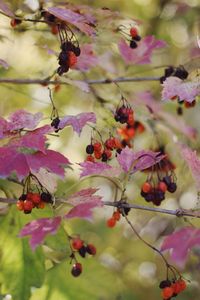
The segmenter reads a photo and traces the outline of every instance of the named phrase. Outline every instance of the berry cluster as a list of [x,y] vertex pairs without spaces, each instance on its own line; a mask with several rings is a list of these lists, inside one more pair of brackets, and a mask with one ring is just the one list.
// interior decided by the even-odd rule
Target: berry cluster
[[[112,228],[116,225],[116,223],[120,220],[121,216],[128,215],[128,214],[130,210],[130,208],[129,207],[126,207],[122,208],[117,208],[117,210],[113,212],[112,217],[108,219],[106,223],[107,227]],[[120,203],[126,204],[126,202],[122,202]]]
[[160,79],[160,82],[163,83],[166,79],[167,78],[171,76],[177,77],[182,80],[187,79],[188,75],[189,75],[187,71],[183,66],[175,68],[176,67],[170,66],[164,70],[164,77],[163,75]]
[[162,290],[162,291],[161,295],[163,300],[169,300],[173,297],[175,297],[180,293],[185,290],[187,286],[185,280],[184,281],[181,277],[177,280],[174,280],[170,281],[169,279],[161,281],[159,286]]
[[138,44],[137,46],[137,41],[138,43],[141,39],[141,37],[138,33],[138,31],[136,27],[131,27],[130,30],[130,34],[131,38],[130,43],[130,48],[134,49],[137,48]]
[[51,123],[51,126],[54,128],[56,133],[60,130],[59,126],[60,120],[58,116],[54,118],[53,119]]
[[165,192],[168,191],[171,193],[173,193],[176,191],[177,187],[177,186],[174,180],[174,178],[176,177],[167,175],[160,179],[159,176],[157,182],[155,185],[155,181],[152,177],[147,180],[142,186],[141,191],[141,195],[147,202],[151,202],[155,205],[159,206],[161,203],[165,198]]
[[71,270],[71,274],[75,277],[78,277],[82,272],[82,264],[78,262],[77,261],[75,256],[75,252],[78,252],[81,257],[85,258],[86,254],[88,254],[94,256],[96,253],[96,249],[94,245],[92,244],[87,244],[82,240],[78,237],[71,239],[71,243],[72,251],[73,251],[71,255],[72,260],[75,260],[75,262]]
[[[41,184],[35,175],[31,174],[26,178],[25,182],[23,192],[16,204],[18,210],[22,211],[26,214],[27,214],[31,213],[32,209],[35,208],[42,209],[45,207],[45,203],[53,204],[53,200],[52,196]],[[32,181],[34,182],[32,184],[31,180]]]
[[64,73],[65,73],[72,67],[77,63],[77,57],[80,56],[81,51],[79,46],[77,44],[77,46],[70,41],[66,40],[68,41],[64,41],[61,45],[61,51],[58,58],[58,62],[60,66],[57,70],[58,75],[60,75],[60,76]]

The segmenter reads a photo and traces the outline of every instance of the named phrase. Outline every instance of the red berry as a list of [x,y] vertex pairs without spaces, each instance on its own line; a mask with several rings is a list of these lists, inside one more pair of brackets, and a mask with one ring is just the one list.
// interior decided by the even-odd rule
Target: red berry
[[21,24],[22,21],[18,19],[11,19],[10,23],[11,27],[15,28],[17,25]]
[[81,263],[75,263],[72,268],[71,273],[74,277],[78,277],[82,272],[82,267]]
[[16,204],[17,208],[17,209],[21,211],[24,210],[24,201],[22,200],[18,200]]
[[70,68],[76,64],[77,62],[77,58],[75,54],[73,53],[75,52],[69,51],[68,54],[68,64],[67,64]]
[[115,139],[114,138],[110,138],[106,140],[105,143],[105,147],[108,149],[113,150],[114,147],[115,149]]
[[94,151],[94,155],[96,159],[100,159],[102,155],[102,152],[100,151]]
[[28,197],[28,200],[30,200],[35,204],[37,205],[38,204],[41,202],[41,198],[39,193],[33,193],[30,199]]
[[102,147],[101,143],[97,142],[96,141],[93,145],[94,149],[94,151],[99,151],[97,152],[101,151]]
[[160,181],[158,185],[158,189],[165,193],[167,190],[167,185],[164,183],[166,182]]
[[131,37],[133,38],[137,36],[138,35],[138,31],[136,27],[131,27],[130,32]]
[[32,201],[28,200],[25,200],[24,203],[24,212],[26,213],[31,212],[33,208],[33,204]]
[[92,244],[88,244],[86,247],[86,251],[91,255],[95,255],[96,253],[96,247]]
[[95,160],[95,159],[92,155],[88,155],[86,158],[86,161],[94,162]]
[[111,217],[111,218],[107,220],[107,227],[111,228],[115,226],[116,225],[116,221],[114,217]]
[[177,282],[180,288],[180,292],[181,291],[185,290],[187,286],[185,281],[182,279],[178,280]]
[[82,247],[84,243],[80,238],[74,238],[72,241],[72,246],[75,250],[79,250],[81,247],[82,249]]
[[161,294],[163,299],[166,300],[170,298],[172,297],[170,296],[172,296],[174,292],[172,286],[170,287],[166,287],[163,289]]
[[112,154],[111,150],[107,149],[105,149],[104,152],[109,160],[110,157],[111,159]]
[[37,206],[37,208],[43,209],[45,206],[45,202],[41,201]]
[[145,182],[142,187],[142,191],[145,193],[149,193],[151,191],[152,187],[150,183],[149,182]]
[[58,28],[59,27],[55,24],[56,25],[52,25],[51,28],[51,33],[55,35],[57,35],[59,31]]
[[119,211],[118,210],[114,212],[113,211],[113,216],[112,217],[117,221],[119,221],[121,217],[121,215]]

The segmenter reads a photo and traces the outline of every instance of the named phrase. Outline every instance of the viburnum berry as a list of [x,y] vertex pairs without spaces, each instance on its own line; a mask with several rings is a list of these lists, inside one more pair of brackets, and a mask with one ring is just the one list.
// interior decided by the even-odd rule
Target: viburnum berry
[[161,181],[160,181],[158,185],[158,189],[162,191],[162,192],[166,192],[167,190],[167,186],[165,182]]
[[23,204],[24,206],[24,213],[26,214],[31,213],[32,210],[34,206],[32,202],[33,201],[27,200],[25,200]]
[[59,117],[57,117],[53,119],[51,123],[51,126],[55,128],[56,129],[58,129],[60,121]]
[[68,65],[70,68],[74,66],[77,62],[77,56],[73,53],[75,52],[69,51],[68,54]]
[[180,292],[181,291],[185,290],[187,286],[185,280],[181,279],[177,281],[178,284],[180,288]]
[[112,217],[108,219],[106,223],[107,225],[107,227],[111,228],[115,226],[116,224],[116,219],[113,217]]
[[171,287],[166,287],[162,290],[161,294],[163,299],[166,300],[170,299],[172,296],[174,292],[172,287],[170,286]]
[[51,32],[52,34],[57,35],[59,31],[58,26],[55,24],[54,23],[51,27]]
[[167,189],[170,193],[174,193],[176,191],[177,187],[176,183],[175,182],[171,182],[167,187]]
[[121,215],[119,211],[118,210],[114,212],[113,211],[113,216],[112,217],[117,221],[119,221],[121,217]]
[[104,151],[101,156],[102,160],[102,162],[106,162],[108,159],[108,157],[105,151]]
[[115,139],[114,138],[110,138],[106,140],[105,143],[105,147],[110,150],[113,150],[115,147]]
[[95,151],[101,151],[102,147],[101,143],[100,142],[96,142],[93,144],[94,150]]
[[159,287],[162,289],[166,287],[170,287],[172,285],[170,280],[166,279],[168,280],[164,280],[160,282]]
[[24,201],[22,200],[18,200],[16,204],[17,208],[17,209],[21,211],[24,210]]
[[111,159],[112,154],[111,150],[107,149],[105,149],[104,152],[109,160],[110,157]]
[[96,248],[93,244],[89,244],[86,246],[86,250],[88,254],[92,255],[96,255]]
[[89,155],[86,157],[86,161],[95,162],[95,158],[91,155]]
[[11,19],[10,23],[11,27],[15,28],[16,26],[22,23],[22,21],[18,19]]
[[152,187],[150,183],[149,182],[145,182],[142,186],[142,191],[145,193],[149,193],[151,191]]
[[87,252],[87,250],[85,246],[83,245],[78,251],[81,257],[82,256],[84,259]]
[[33,193],[31,198],[30,199],[33,203],[37,205],[38,204],[41,202],[41,197],[39,193]]
[[[94,151],[94,156],[96,159],[100,159],[102,156],[102,152],[100,151]],[[105,160],[104,159],[104,161],[105,161]]]
[[19,200],[25,201],[27,197],[27,195],[26,194],[22,194],[19,198]]
[[83,247],[84,243],[80,238],[73,238],[72,241],[72,246],[74,250],[78,250]]
[[132,38],[136,37],[138,35],[138,31],[136,27],[131,27],[130,30],[130,34]]
[[52,196],[51,194],[46,192],[42,192],[40,196],[42,201],[47,203],[51,203],[52,205],[53,201]]
[[44,207],[45,209],[45,202],[41,201],[38,205],[37,203],[37,208],[43,209]]
[[71,273],[74,277],[78,277],[82,272],[82,264],[80,263],[75,263],[72,268]]
[[91,144],[89,145],[87,145],[86,149],[86,153],[89,154],[93,154],[94,150],[94,146]]

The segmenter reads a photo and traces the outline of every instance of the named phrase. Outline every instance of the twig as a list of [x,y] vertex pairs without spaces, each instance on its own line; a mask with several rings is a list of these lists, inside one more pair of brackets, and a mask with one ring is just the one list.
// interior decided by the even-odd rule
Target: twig
[[[105,79],[92,80],[82,81],[90,85],[101,84],[105,84],[118,83],[123,82],[121,83],[128,82],[133,82],[152,81],[159,81],[160,77],[117,77],[113,79],[103,78]],[[20,84],[18,85],[27,84],[38,84],[46,86],[44,85],[52,84],[69,85],[69,83],[65,82],[64,82],[61,80],[56,80],[40,79],[34,78],[36,79],[27,79],[7,78],[0,78],[0,83],[11,84]]]

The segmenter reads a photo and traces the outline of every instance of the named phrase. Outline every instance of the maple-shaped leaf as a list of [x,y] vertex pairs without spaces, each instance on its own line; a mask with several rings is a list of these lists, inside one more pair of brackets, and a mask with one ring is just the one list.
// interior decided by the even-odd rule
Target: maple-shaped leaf
[[76,64],[74,68],[79,70],[82,71],[86,71],[94,67],[98,64],[98,58],[95,54],[93,49],[93,45],[91,44],[85,44],[81,46],[81,53]]
[[65,218],[72,218],[76,217],[84,219],[91,220],[92,214],[92,210],[96,207],[98,207],[103,206],[102,197],[97,195],[93,195],[97,192],[98,189],[90,188],[86,189],[84,189],[72,195],[68,198],[68,203],[72,205],[73,205],[73,207],[65,216]]
[[60,120],[59,127],[61,129],[62,129],[67,126],[71,125],[72,126],[74,131],[78,133],[80,135],[81,132],[83,127],[89,122],[94,123],[96,123],[96,117],[94,113],[92,112],[88,112],[84,113],[81,113],[75,116],[66,116]]
[[28,132],[21,136],[20,137],[18,136],[12,139],[11,140],[9,144],[10,145],[14,145],[17,147],[23,147],[32,149],[40,151],[45,153],[46,151],[45,143],[47,139],[45,136],[45,134],[52,132],[53,132],[53,128],[49,125],[45,125],[45,126],[38,128],[30,132]]
[[143,150],[135,152],[131,149],[129,147],[125,147],[117,157],[118,162],[122,168],[125,173],[129,172],[134,173],[134,172],[143,170],[149,168],[157,163],[162,160],[165,156],[158,152],[154,152],[150,150]]
[[8,69],[9,67],[9,65],[5,60],[1,59],[0,60],[0,64],[4,69]]
[[196,96],[200,95],[200,84],[198,80],[194,81],[183,82],[183,80],[173,76],[171,76],[166,79],[162,85],[163,85],[162,96],[162,100],[168,100],[176,96],[181,100],[182,100],[186,101],[190,103],[194,101]]
[[7,125],[7,129],[8,131],[12,131],[19,130],[24,128],[32,130],[36,127],[42,118],[42,113],[39,112],[35,114],[30,113],[24,110],[18,110],[9,116],[9,121]]
[[200,229],[192,227],[184,227],[167,236],[164,240],[161,247],[161,251],[170,250],[170,259],[175,263],[181,268],[183,268],[184,267],[189,253],[192,248],[196,246],[200,247]]
[[48,10],[49,12],[59,19],[68,23],[74,26],[87,35],[92,36],[96,34],[96,32],[94,28],[94,24],[92,23],[91,22],[91,18],[87,18],[87,15],[85,14],[81,14],[70,9],[57,7],[52,7],[48,8]]
[[94,162],[86,161],[79,164],[81,168],[80,178],[81,177],[82,177],[90,175],[101,175],[109,177],[117,177],[121,173],[121,169],[117,167],[113,167],[103,162]]
[[179,144],[180,151],[183,158],[186,162],[191,171],[193,177],[195,181],[197,189],[200,190],[200,159],[197,155],[196,151],[193,151],[192,149],[185,145],[181,144]]
[[2,0],[0,0],[0,10],[8,16],[12,17],[13,19],[15,16],[13,12],[12,12],[7,4],[8,3],[6,3]]
[[32,154],[28,153],[19,152],[15,147],[11,146],[6,146],[4,147],[0,147],[0,177],[5,178],[9,176],[13,173],[17,173],[16,174],[19,180],[20,180],[27,176],[31,172],[39,172],[40,168],[44,168],[51,172],[60,176],[60,177],[64,177],[64,167],[70,163],[68,159],[60,153],[52,150],[46,150],[45,154],[42,152],[38,151]]
[[56,233],[60,225],[61,221],[61,217],[59,215],[58,217],[52,218],[43,218],[32,221],[26,224],[21,230],[19,234],[19,237],[31,236],[29,243],[32,250],[35,250],[37,246],[41,245],[48,234],[52,235]]
[[161,40],[156,40],[154,36],[146,36],[138,43],[138,47],[134,49],[131,49],[130,47],[124,39],[121,39],[118,45],[120,53],[121,53],[122,57],[127,64],[147,64],[151,63],[151,57],[153,53],[154,50],[157,49],[162,48],[166,46],[165,42]]

